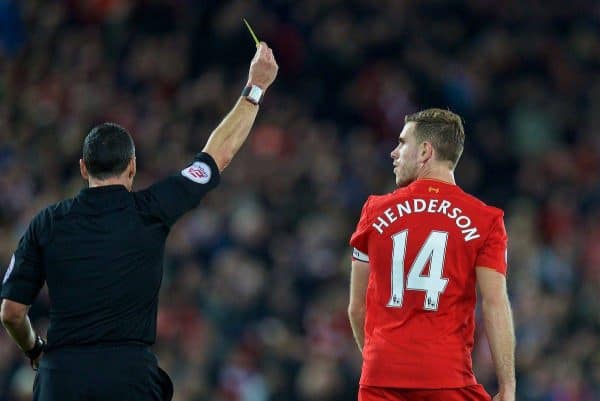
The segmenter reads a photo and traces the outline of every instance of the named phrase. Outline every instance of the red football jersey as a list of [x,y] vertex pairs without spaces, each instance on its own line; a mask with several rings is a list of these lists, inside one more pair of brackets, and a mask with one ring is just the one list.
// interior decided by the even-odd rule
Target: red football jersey
[[349,242],[354,247],[353,258],[370,263],[370,273],[366,297],[365,338],[360,385],[405,388],[454,388],[477,384],[472,369],[471,353],[474,340],[474,319],[476,300],[476,266],[489,267],[505,275],[507,240],[502,210],[487,205],[462,191],[458,186],[435,180],[422,179],[386,195],[369,197],[364,206],[360,220]]

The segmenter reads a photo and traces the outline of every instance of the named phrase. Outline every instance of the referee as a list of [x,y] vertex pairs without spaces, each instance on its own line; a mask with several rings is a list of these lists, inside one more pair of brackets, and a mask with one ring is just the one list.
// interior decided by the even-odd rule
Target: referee
[[[235,106],[212,133],[203,151],[181,172],[156,183],[144,191],[132,192],[132,185],[136,170],[134,144],[130,135],[118,125],[108,123],[94,127],[85,138],[80,166],[81,174],[90,184],[74,198],[62,201],[43,210],[33,219],[18,245],[3,280],[0,318],[6,330],[38,371],[34,385],[34,401],[144,401],[172,400],[173,387],[168,375],[158,367],[156,358],[149,348],[155,342],[157,307],[165,242],[171,227],[184,213],[196,207],[207,192],[217,186],[220,176],[246,139],[257,114],[262,95],[275,79],[278,68],[271,49],[261,42],[250,65],[248,82]],[[51,304],[47,344],[32,328],[27,312],[45,282],[47,283]]]

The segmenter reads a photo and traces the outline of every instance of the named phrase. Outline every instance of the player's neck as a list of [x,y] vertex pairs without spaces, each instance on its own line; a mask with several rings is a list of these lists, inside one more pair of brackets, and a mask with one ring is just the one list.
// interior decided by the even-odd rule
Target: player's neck
[[427,165],[422,168],[417,177],[417,179],[428,179],[440,181],[455,185],[456,185],[453,170],[449,169],[446,165],[434,164],[430,165]]

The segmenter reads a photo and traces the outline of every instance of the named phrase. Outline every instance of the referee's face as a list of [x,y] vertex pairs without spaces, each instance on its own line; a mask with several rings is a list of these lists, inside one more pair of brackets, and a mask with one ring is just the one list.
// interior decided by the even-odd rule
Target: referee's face
[[394,172],[397,185],[402,187],[408,185],[416,179],[418,170],[418,148],[414,134],[415,124],[414,122],[407,122],[404,127],[398,138],[398,145],[390,154],[393,160]]

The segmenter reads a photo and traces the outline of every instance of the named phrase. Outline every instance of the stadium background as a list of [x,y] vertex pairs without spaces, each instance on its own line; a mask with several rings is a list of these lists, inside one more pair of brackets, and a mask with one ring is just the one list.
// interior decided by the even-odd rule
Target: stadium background
[[[569,2],[533,0],[403,1],[384,0],[162,1],[106,0],[68,1],[0,0],[0,273],[4,272],[19,238],[32,216],[43,206],[77,193],[83,185],[77,166],[83,135],[96,123],[113,120],[129,129],[135,137],[139,170],[136,189],[184,166],[233,104],[243,86],[254,47],[240,19],[245,16],[272,47],[280,66],[279,78],[268,93],[250,139],[224,175],[222,185],[173,229],[167,249],[156,352],[176,383],[176,401],[331,401],[355,399],[360,362],[346,316],[350,255],[347,243],[366,195],[393,189],[390,154],[406,113],[433,106],[450,108],[464,117],[467,136],[466,150],[456,175],[459,185],[491,204],[504,208],[510,237],[509,282],[516,323],[519,401],[600,401],[600,134],[600,2],[575,0]],[[0,335],[0,401],[28,400],[33,374],[5,332]],[[494,374],[485,339],[478,330],[474,361],[479,380],[493,392]],[[48,306],[46,294],[30,311],[37,329],[44,329]]]

